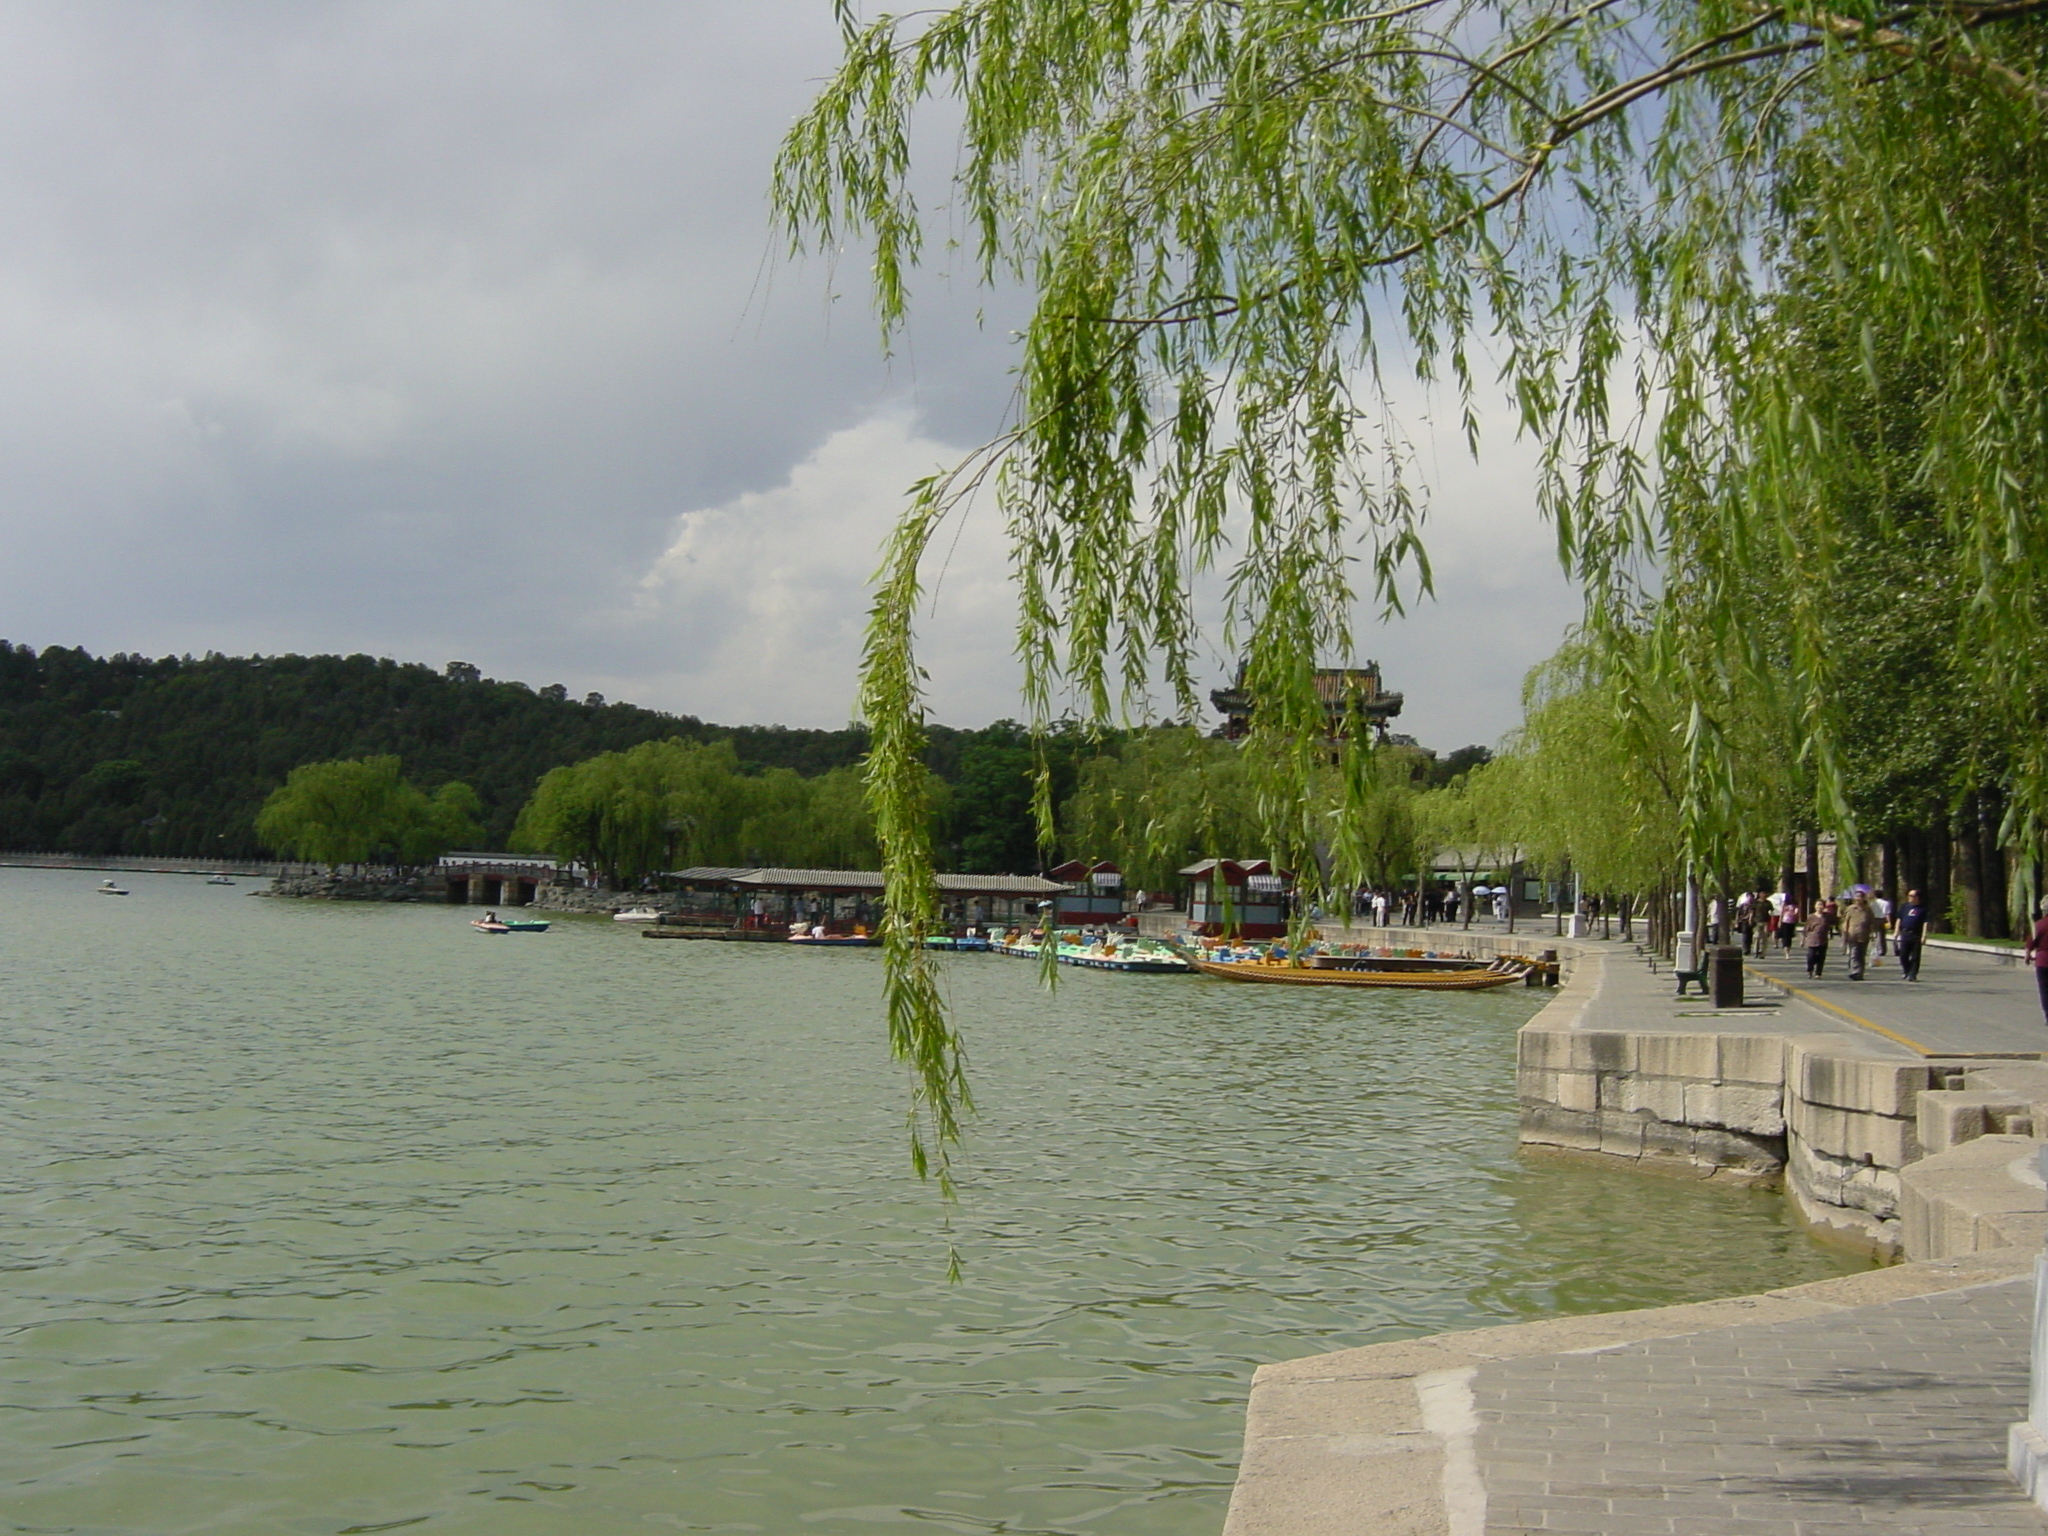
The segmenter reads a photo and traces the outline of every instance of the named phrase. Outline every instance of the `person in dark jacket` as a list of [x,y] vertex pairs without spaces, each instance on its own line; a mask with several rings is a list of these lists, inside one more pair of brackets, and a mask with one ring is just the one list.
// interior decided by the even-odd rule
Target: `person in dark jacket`
[[1909,890],[1896,918],[1895,947],[1904,980],[1916,982],[1919,978],[1922,946],[1929,922],[1929,913],[1918,890]]
[[2045,1022],[2048,1022],[2048,897],[2041,902],[2040,913],[2026,947],[2026,957],[2034,968]]
[[1864,978],[1869,945],[1878,932],[1878,921],[1866,893],[1859,891],[1851,900],[1840,921],[1847,953],[1849,979],[1859,981]]
[[1823,973],[1830,938],[1833,931],[1833,920],[1826,903],[1817,905],[1804,924],[1805,972],[1808,977],[1819,978]]

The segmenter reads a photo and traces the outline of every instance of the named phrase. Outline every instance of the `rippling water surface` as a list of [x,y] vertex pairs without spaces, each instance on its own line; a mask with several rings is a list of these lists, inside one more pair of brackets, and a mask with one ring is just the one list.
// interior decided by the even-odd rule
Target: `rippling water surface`
[[[97,875],[0,870],[0,1144],[3,1529],[79,1533],[530,1533],[936,1531],[1188,1536],[1217,1530],[1237,1454],[1245,1383],[1259,1361],[1505,1319],[1694,1299],[1837,1274],[1855,1262],[1808,1243],[1770,1197],[1516,1158],[1511,1035],[1537,1002],[1529,993],[1338,996],[1074,971],[1048,996],[1028,964],[985,955],[947,961],[981,1103],[951,1215],[906,1172],[902,1081],[881,1047],[872,954],[640,940],[635,929],[572,918],[544,936],[478,936],[459,910],[286,903],[176,877],[135,877],[125,901],[93,896]],[[964,1284],[944,1283],[947,1226],[967,1265]]]

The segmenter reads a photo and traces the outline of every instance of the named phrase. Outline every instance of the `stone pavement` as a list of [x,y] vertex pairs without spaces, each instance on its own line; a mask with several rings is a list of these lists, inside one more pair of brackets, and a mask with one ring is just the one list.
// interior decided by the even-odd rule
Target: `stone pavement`
[[[1882,1052],[1886,1040],[1915,1055],[1938,1057],[2048,1053],[2048,1024],[2044,1024],[2031,969],[2004,956],[1928,946],[1917,983],[1903,981],[1895,957],[1871,955],[1864,981],[1847,980],[1845,952],[1838,941],[1830,949],[1823,978],[1812,980],[1803,975],[1803,948],[1787,958],[1774,949],[1747,962],[1746,1006],[1739,1012],[1716,1010],[1693,988],[1681,1000],[1670,963],[1658,960],[1653,970],[1639,948],[1617,939],[1562,940],[1551,937],[1547,920],[1520,923],[1518,935],[1526,949],[1575,946],[1602,953],[1607,960],[1600,1000],[1585,1027],[1843,1035]],[[1471,932],[1497,938],[1505,935],[1503,924],[1476,922]],[[1447,939],[1463,930],[1440,928],[1431,931]]]
[[1479,1420],[1476,1461],[1487,1497],[1486,1536],[1519,1536],[1525,1532],[1675,1533],[1679,1536],[1844,1536],[1850,1532],[1997,1532],[2042,1536],[2048,1522],[2005,1474],[2007,1427],[2025,1416],[2032,1282],[2018,1279],[1808,1319],[1649,1340],[1592,1353],[1547,1355],[1481,1367],[1471,1385]]
[[1864,981],[1849,981],[1845,954],[1838,943],[1830,948],[1822,978],[1812,979],[1803,975],[1803,949],[1786,958],[1776,953],[1749,961],[1752,976],[1782,983],[1802,1005],[1840,1021],[1845,1012],[1911,1041],[1925,1054],[1939,1056],[2008,1053],[2031,1054],[2048,1052],[2048,1025],[2044,1025],[2031,967],[2004,962],[1997,956],[1930,947],[1925,951],[1918,983],[1903,981],[1895,958],[1871,956]]
[[1245,1453],[1224,1536],[1730,1536],[1845,1536],[1851,1532],[2048,1534],[2048,1520],[2004,1474],[2007,1428],[2025,1417],[2032,1254],[2010,1251],[1900,1266],[1730,1301],[1496,1327],[1366,1347],[1261,1367],[1248,1402]]

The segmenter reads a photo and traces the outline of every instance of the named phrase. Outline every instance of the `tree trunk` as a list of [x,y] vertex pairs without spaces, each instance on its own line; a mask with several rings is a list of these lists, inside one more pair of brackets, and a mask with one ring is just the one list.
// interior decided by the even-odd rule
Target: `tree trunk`
[[1955,841],[1954,878],[1960,900],[1963,930],[1967,938],[1980,939],[1986,936],[1984,901],[1984,876],[1982,843],[1979,833],[1979,796],[1973,792],[1965,798]]
[[1978,794],[1977,838],[1980,849],[1984,933],[1990,938],[2016,937],[2009,901],[2009,874],[2006,856],[1999,837],[2005,807],[2002,794],[1996,786],[1988,786]]
[[1946,809],[1938,809],[1935,814],[1930,836],[1929,859],[1929,887],[1923,891],[1931,918],[1930,926],[1942,931],[1949,931],[1948,915],[1953,891],[1953,864],[1954,842],[1952,823]]
[[1901,834],[1900,847],[1899,900],[1903,902],[1906,890],[1920,890],[1924,899],[1931,895],[1931,867],[1928,853],[1933,838],[1921,827],[1908,828]]

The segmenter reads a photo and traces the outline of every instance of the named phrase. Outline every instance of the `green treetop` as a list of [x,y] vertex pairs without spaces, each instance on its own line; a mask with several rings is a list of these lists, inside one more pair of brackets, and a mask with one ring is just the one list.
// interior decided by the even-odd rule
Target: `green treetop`
[[305,764],[291,772],[284,785],[271,794],[256,817],[257,834],[267,845],[294,857],[331,866],[362,863],[381,853],[395,863],[419,864],[479,835],[480,800],[467,785],[450,782],[430,797],[403,778],[398,756],[375,757]]

